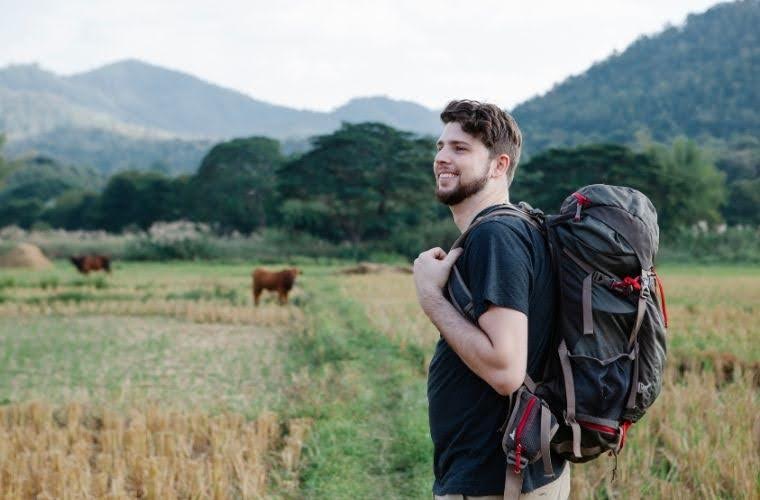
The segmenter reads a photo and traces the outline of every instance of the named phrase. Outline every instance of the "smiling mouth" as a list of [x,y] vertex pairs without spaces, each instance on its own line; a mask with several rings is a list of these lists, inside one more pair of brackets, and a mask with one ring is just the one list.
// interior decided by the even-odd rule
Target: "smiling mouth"
[[453,173],[449,172],[444,172],[438,175],[438,179],[441,179],[454,178],[458,177],[458,174]]

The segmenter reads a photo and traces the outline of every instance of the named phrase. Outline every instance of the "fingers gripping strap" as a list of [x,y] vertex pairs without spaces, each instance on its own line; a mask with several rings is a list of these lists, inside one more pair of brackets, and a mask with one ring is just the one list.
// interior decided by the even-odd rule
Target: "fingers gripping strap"
[[571,427],[573,436],[573,451],[575,456],[581,458],[580,441],[580,427],[575,418],[575,397],[574,384],[572,372],[570,365],[566,343],[563,339],[558,350],[563,376],[565,388],[567,405],[565,419],[567,424]]

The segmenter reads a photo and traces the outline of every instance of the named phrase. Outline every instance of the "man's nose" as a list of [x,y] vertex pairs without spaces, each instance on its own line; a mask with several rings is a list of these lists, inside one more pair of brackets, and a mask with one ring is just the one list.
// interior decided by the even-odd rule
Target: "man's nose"
[[435,156],[434,161],[434,166],[437,165],[442,164],[446,164],[450,163],[450,158],[448,153],[447,153],[445,148],[440,149]]

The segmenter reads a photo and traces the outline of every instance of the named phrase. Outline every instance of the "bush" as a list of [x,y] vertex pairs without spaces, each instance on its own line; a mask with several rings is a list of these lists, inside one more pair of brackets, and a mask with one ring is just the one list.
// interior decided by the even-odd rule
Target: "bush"
[[107,233],[103,231],[85,231],[81,230],[69,231],[60,229],[48,230],[34,230],[28,231],[15,226],[6,226],[0,230],[0,248],[10,248],[21,241],[37,245],[48,258],[68,258],[69,256],[90,253],[94,253],[111,256],[116,259],[123,258],[125,249],[132,240],[137,239],[137,235],[131,234],[116,235]]
[[690,262],[712,264],[738,263],[749,264],[760,264],[760,227],[740,226],[728,227],[724,226],[718,229],[709,229],[703,225],[698,225],[690,228],[681,228],[663,237],[658,258],[658,262]]
[[421,252],[434,247],[440,247],[447,251],[461,233],[450,218],[432,221],[419,227],[409,228],[399,231],[390,236],[387,241],[374,243],[375,248],[379,248],[402,256],[409,260],[414,260]]
[[210,230],[208,225],[186,221],[167,222],[155,222],[147,232],[139,237],[128,245],[123,256],[128,260],[149,260],[153,261],[209,259],[215,256],[214,248],[210,240]]

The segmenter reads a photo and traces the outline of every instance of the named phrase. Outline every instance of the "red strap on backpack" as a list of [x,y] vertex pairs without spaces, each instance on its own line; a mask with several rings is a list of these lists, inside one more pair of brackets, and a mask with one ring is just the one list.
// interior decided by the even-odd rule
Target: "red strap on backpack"
[[656,279],[658,287],[659,294],[661,302],[662,309],[665,326],[667,329],[668,325],[668,318],[664,288],[661,280],[659,276],[655,273],[653,268],[653,273]]
[[641,277],[639,276],[635,278],[627,276],[621,281],[614,282],[610,285],[615,289],[621,291],[627,290],[631,294],[633,290],[640,291],[641,289]]
[[632,422],[628,420],[624,420],[621,424],[620,427],[621,436],[620,440],[620,444],[618,449],[618,453],[622,449],[625,443],[628,429],[632,426]]

